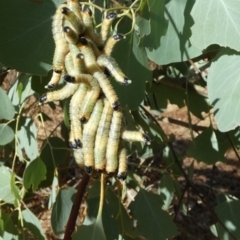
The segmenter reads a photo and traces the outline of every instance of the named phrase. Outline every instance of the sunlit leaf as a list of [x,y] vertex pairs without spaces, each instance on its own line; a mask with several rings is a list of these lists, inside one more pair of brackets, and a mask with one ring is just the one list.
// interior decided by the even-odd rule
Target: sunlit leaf
[[0,88],[0,103],[1,101],[0,108],[0,119],[3,119],[10,120],[14,117],[15,111],[14,107],[11,102],[8,96],[2,88]]
[[29,209],[26,209],[21,212],[21,214],[24,222],[24,226],[32,233],[35,238],[35,239],[44,240],[46,239],[46,237],[42,228],[41,224],[39,220]]
[[201,50],[206,48],[212,44],[217,44],[225,47],[229,47],[238,51],[240,50],[239,42],[240,36],[240,20],[239,16],[240,12],[240,2],[237,0],[231,0],[233,1],[225,0],[218,1],[212,0],[201,0],[196,2],[191,12],[194,22],[194,24],[191,29],[192,33],[191,42],[193,45]]
[[1,146],[8,144],[6,143],[10,143],[14,138],[14,130],[13,132],[12,128],[5,124],[0,124],[0,145],[3,145]]
[[240,54],[228,49],[224,49],[219,52],[211,66],[207,81],[209,98],[212,105],[213,105],[215,118],[217,125],[220,131],[226,132],[235,128],[240,125],[240,116],[239,112],[240,106],[239,98],[240,86],[240,71],[239,67],[240,61]]

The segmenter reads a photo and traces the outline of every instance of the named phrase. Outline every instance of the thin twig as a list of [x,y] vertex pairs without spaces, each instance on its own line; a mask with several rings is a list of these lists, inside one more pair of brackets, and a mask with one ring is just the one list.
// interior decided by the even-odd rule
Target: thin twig
[[78,190],[75,197],[70,214],[66,228],[64,238],[64,240],[71,240],[72,238],[71,236],[74,230],[76,222],[77,217],[79,213],[79,210],[82,200],[84,194],[90,178],[88,174],[86,173],[85,173],[79,185]]

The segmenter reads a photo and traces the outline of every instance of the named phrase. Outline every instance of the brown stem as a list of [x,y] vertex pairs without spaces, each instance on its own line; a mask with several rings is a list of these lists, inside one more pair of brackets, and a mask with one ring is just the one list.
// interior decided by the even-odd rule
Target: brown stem
[[79,185],[78,190],[75,197],[70,214],[66,228],[64,238],[64,240],[71,240],[72,238],[71,236],[74,230],[76,222],[77,217],[79,213],[79,210],[85,190],[88,184],[90,178],[89,175],[85,173]]

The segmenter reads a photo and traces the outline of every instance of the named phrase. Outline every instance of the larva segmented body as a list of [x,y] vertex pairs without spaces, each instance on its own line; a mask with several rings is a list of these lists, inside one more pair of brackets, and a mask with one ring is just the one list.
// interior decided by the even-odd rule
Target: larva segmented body
[[149,137],[145,134],[140,132],[141,131],[132,131],[124,130],[121,135],[121,138],[125,140],[130,141],[144,142],[148,145],[150,145],[151,141]]
[[69,109],[69,113],[71,125],[69,137],[69,144],[71,148],[77,148],[82,147],[82,125],[78,117],[80,111],[80,107],[81,103],[85,96],[87,92],[87,87],[85,84],[81,83],[82,84],[79,84],[78,88],[71,98]]
[[118,82],[123,85],[129,85],[132,81],[124,75],[124,74],[119,67],[115,60],[115,59],[110,56],[104,55],[102,55],[98,57],[97,62],[99,66],[107,68],[108,70],[115,79]]
[[76,162],[80,168],[84,168],[84,160],[83,151],[80,147],[79,149],[76,149],[73,151],[73,155]]
[[118,164],[118,153],[119,141],[121,133],[122,123],[123,115],[121,111],[114,111],[111,123],[108,140],[106,154],[106,171],[108,174],[112,174],[113,173],[117,170]]
[[78,0],[67,0],[67,5],[70,10],[72,10],[75,15],[81,20],[82,20],[82,9],[80,4]]
[[117,18],[117,13],[111,12],[110,13],[106,13],[104,14],[105,16],[102,23],[100,37],[101,35],[101,40],[103,45],[105,45],[106,42],[109,36],[113,20],[116,18]]
[[61,9],[61,13],[62,13],[65,19],[71,27],[77,34],[78,35],[79,35],[83,34],[85,30],[85,26],[81,20],[75,15],[73,11],[72,11],[67,7],[63,6]]
[[96,59],[96,57],[91,47],[86,38],[80,38],[80,44],[79,44],[81,52],[83,53],[85,59],[85,63],[87,71],[96,79],[98,80],[100,86],[110,103],[114,110],[118,110],[120,106],[117,95],[109,81],[105,75],[97,64]]
[[83,141],[82,139],[83,145],[84,160],[86,172],[89,174],[91,174],[93,170],[94,166],[94,146],[96,133],[100,119],[102,114],[103,108],[103,103],[102,99],[99,99],[94,107],[93,111],[89,120],[86,124],[83,131]]
[[116,43],[120,40],[125,39],[125,36],[122,34],[116,34],[110,37],[109,38],[106,43],[104,49],[104,54],[109,56],[109,54],[110,56]]
[[120,180],[125,180],[127,175],[127,150],[123,145],[122,143],[121,146],[119,150],[119,154],[118,157],[119,161],[117,177]]
[[110,127],[111,122],[113,113],[113,110],[111,106],[107,100],[105,100],[105,102],[103,111],[99,124],[97,131],[95,142],[94,152],[95,160],[95,169],[98,170],[102,170],[105,168],[106,162],[106,150],[108,138]]
[[44,87],[50,89],[55,87],[59,81],[61,77],[61,74],[64,69],[64,63],[65,57],[69,51],[68,43],[67,42],[64,35],[63,30],[64,20],[62,15],[61,12],[62,7],[66,7],[68,5],[64,4],[61,4],[56,11],[56,12],[53,18],[52,27],[52,32],[55,44],[55,49],[53,59],[53,75],[50,81],[47,86]]

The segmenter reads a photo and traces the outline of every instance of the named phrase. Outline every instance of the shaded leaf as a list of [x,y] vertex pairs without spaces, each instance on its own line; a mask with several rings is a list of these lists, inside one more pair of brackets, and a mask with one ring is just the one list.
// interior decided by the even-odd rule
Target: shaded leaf
[[240,61],[240,54],[234,51],[227,49],[222,49],[215,58],[211,66],[208,77],[207,82],[209,98],[212,105],[213,105],[215,118],[217,125],[220,131],[226,132],[235,128],[240,125],[240,118],[239,111],[240,105],[239,101],[240,83],[240,71],[239,67]]
[[154,240],[158,239],[161,240],[165,240],[177,234],[178,233],[177,229],[172,220],[172,219],[168,213],[161,209],[163,203],[161,197],[159,196],[141,189],[135,198],[135,201],[131,202],[129,207],[134,218],[138,219],[137,226],[141,234],[142,235],[149,240]]
[[[225,202],[218,205],[215,209],[215,211],[218,217],[224,225],[228,230],[228,231],[232,233],[235,238],[236,239],[240,239],[240,201],[238,200],[229,201],[231,200]],[[216,223],[217,236],[221,239],[233,239],[227,231],[218,223]]]
[[10,127],[6,124],[0,124],[0,145],[3,145],[1,146],[8,144],[6,143],[10,143],[14,138],[14,132],[11,127]]
[[37,129],[35,124],[33,120],[30,118],[28,118],[22,117],[19,124],[20,126],[20,128],[17,133],[18,139],[18,149],[19,156],[22,156],[22,153],[20,152],[19,151],[22,151],[23,148],[29,159],[31,160],[35,159],[38,155],[37,133]]
[[0,3],[0,8],[3,9],[0,19],[0,26],[2,33],[0,36],[0,61],[5,65],[17,69],[22,72],[32,73],[38,75],[45,75],[51,68],[52,59],[54,47],[53,39],[51,31],[52,16],[54,15],[56,7],[64,1],[58,0],[54,0],[50,1],[46,0],[42,0],[42,4],[38,4],[35,2],[29,1],[2,0]]
[[6,213],[3,211],[1,211],[0,224],[0,235],[4,238],[2,239],[7,240],[18,239],[18,232],[15,226],[13,221],[12,220],[11,215]]
[[40,158],[36,158],[36,159],[30,162],[25,169],[23,177],[23,183],[25,188],[28,189],[31,187],[32,187],[33,191],[39,190],[38,189],[38,187],[40,183],[46,176],[46,167],[45,165]]
[[68,189],[61,189],[58,193],[57,197],[52,210],[51,219],[51,225],[55,235],[59,238],[62,238],[64,234],[66,225],[69,217],[70,212],[72,207],[73,201],[73,196],[76,192],[76,190],[72,187]]
[[224,141],[222,142],[218,140],[217,136],[211,127],[210,127],[205,130],[199,135],[195,138],[189,148],[188,152],[188,156],[191,157],[195,158],[196,160],[200,162],[201,161],[208,164],[214,164],[218,161],[225,161],[225,157],[224,156],[225,152],[227,149],[227,145],[225,146],[224,147],[225,143]]
[[212,0],[201,0],[196,2],[191,12],[194,22],[194,24],[191,29],[192,31],[191,42],[193,45],[201,50],[206,48],[212,44],[217,44],[225,47],[229,47],[238,51],[240,50],[239,42],[240,36],[240,21],[239,17],[240,11],[240,2],[237,0],[231,0],[233,1],[225,0],[218,1]]
[[12,104],[8,96],[2,88],[0,88],[0,103],[1,101],[0,108],[0,119],[4,119],[9,120],[13,119],[15,112],[14,106]]
[[46,239],[46,237],[43,231],[41,224],[39,220],[29,209],[24,209],[21,214],[24,222],[24,226],[32,233],[35,238],[35,239],[44,240]]
[[46,89],[45,86],[47,85],[51,78],[53,73],[53,71],[49,71],[47,75],[48,76],[38,76],[34,75],[32,76],[31,85],[32,90],[39,94],[41,94],[46,93]]
[[[193,25],[193,21],[191,15],[190,17],[190,12],[196,0],[179,0],[177,1],[173,0],[169,0],[165,7],[165,16],[168,20],[168,28],[165,36],[162,36],[159,43],[157,47],[152,48],[146,45],[147,54],[150,60],[160,65],[168,64],[174,62],[179,62],[184,61],[188,59],[196,57],[202,53],[202,49],[197,49],[196,47],[192,46],[189,40],[191,35],[190,27]],[[158,23],[158,29],[162,28],[162,25]],[[154,1],[158,4],[164,1]],[[157,7],[155,11],[158,11]],[[144,43],[145,45],[145,38]]]

